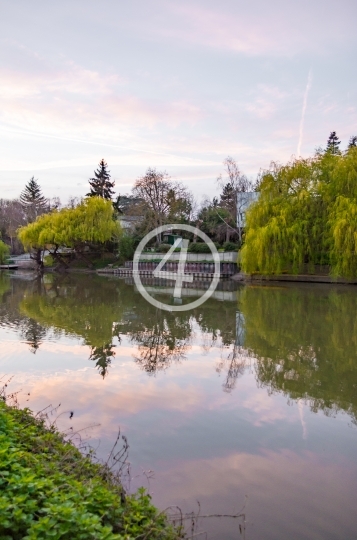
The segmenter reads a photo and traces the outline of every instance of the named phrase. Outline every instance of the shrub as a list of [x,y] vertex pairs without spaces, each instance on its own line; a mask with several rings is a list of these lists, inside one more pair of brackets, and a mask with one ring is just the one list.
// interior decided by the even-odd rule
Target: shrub
[[9,247],[4,242],[0,240],[0,264],[5,264],[10,252]]
[[162,243],[158,246],[157,250],[158,252],[163,253],[167,253],[171,247],[171,245],[170,244]]
[[209,247],[206,243],[201,242],[198,242],[194,243],[190,243],[188,248],[188,252],[193,253],[211,253],[211,251]]
[[126,234],[120,238],[119,243],[119,253],[120,259],[124,261],[123,262],[127,260],[131,260],[133,258],[135,250],[135,242],[133,237]]
[[237,244],[233,242],[228,241],[223,244],[223,247],[224,251],[238,251],[239,249],[239,244]]

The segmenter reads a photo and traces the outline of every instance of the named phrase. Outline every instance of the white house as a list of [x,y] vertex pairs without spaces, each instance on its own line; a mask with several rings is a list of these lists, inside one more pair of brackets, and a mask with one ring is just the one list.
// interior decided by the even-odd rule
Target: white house
[[259,192],[237,192],[237,227],[240,229],[245,227],[245,216],[246,212],[252,203],[256,202],[259,197]]

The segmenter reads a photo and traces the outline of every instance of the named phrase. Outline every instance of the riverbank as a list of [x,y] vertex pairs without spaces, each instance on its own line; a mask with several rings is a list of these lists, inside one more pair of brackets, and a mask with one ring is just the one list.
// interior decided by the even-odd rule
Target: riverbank
[[314,283],[339,284],[347,284],[345,285],[357,284],[357,279],[349,279],[338,277],[333,277],[329,275],[317,274],[281,274],[273,275],[251,274],[245,274],[241,272],[230,277],[235,281],[251,283],[272,282]]
[[127,495],[106,466],[96,464],[89,458],[84,456],[71,444],[65,441],[63,436],[53,428],[47,428],[43,420],[35,418],[30,410],[11,407],[0,401],[0,536],[3,540],[34,539],[89,540],[131,540],[142,538],[157,540],[177,540],[183,537],[169,524],[165,515],[153,506],[149,495],[142,489],[133,495]]

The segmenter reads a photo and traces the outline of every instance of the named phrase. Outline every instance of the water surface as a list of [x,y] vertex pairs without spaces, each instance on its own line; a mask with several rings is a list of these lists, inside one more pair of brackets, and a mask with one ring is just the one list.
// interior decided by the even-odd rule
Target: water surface
[[[0,376],[13,377],[9,388],[20,391],[20,403],[37,411],[49,405],[59,406],[57,423],[61,429],[84,429],[83,438],[89,438],[103,458],[108,454],[119,427],[129,440],[133,490],[140,485],[147,485],[157,506],[179,505],[184,511],[196,510],[198,500],[203,513],[236,513],[244,507],[246,540],[351,539],[357,537],[356,495],[357,487],[357,288],[344,286],[314,285],[235,286],[232,282],[223,282],[213,298],[194,311],[172,314],[158,310],[144,300],[130,281],[93,275],[45,276],[44,280],[32,280],[2,273],[0,277]],[[208,519],[199,524],[212,540],[242,539],[239,530],[242,520]],[[171,292],[148,280],[147,287],[159,298],[169,298]],[[188,302],[208,285],[197,283],[197,290],[186,291]]]

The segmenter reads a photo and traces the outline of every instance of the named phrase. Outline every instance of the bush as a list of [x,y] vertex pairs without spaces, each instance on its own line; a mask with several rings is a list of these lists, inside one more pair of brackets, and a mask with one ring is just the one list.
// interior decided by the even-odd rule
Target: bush
[[123,262],[127,260],[132,260],[135,250],[135,242],[133,237],[125,234],[120,238],[119,243],[119,254],[120,258]]
[[188,252],[193,253],[211,253],[211,251],[209,247],[206,243],[201,242],[198,242],[194,243],[190,243],[188,248]]
[[0,240],[0,264],[5,264],[8,258],[10,251],[10,250],[7,244]]
[[170,526],[164,513],[160,513],[151,503],[150,498],[142,488],[135,495],[125,495],[121,486],[110,481],[107,467],[93,463],[89,458],[84,458],[73,445],[66,443],[61,435],[53,428],[47,429],[42,421],[35,419],[27,409],[21,410],[9,407],[0,401],[0,539],[5,540],[38,540],[52,538],[56,540],[130,540],[136,538],[147,538],[153,540],[173,540],[183,537]]
[[172,246],[170,244],[162,243],[158,246],[157,250],[158,252],[163,253],[167,253]]
[[223,244],[223,247],[224,251],[238,251],[240,246],[237,244],[233,242],[228,241]]

